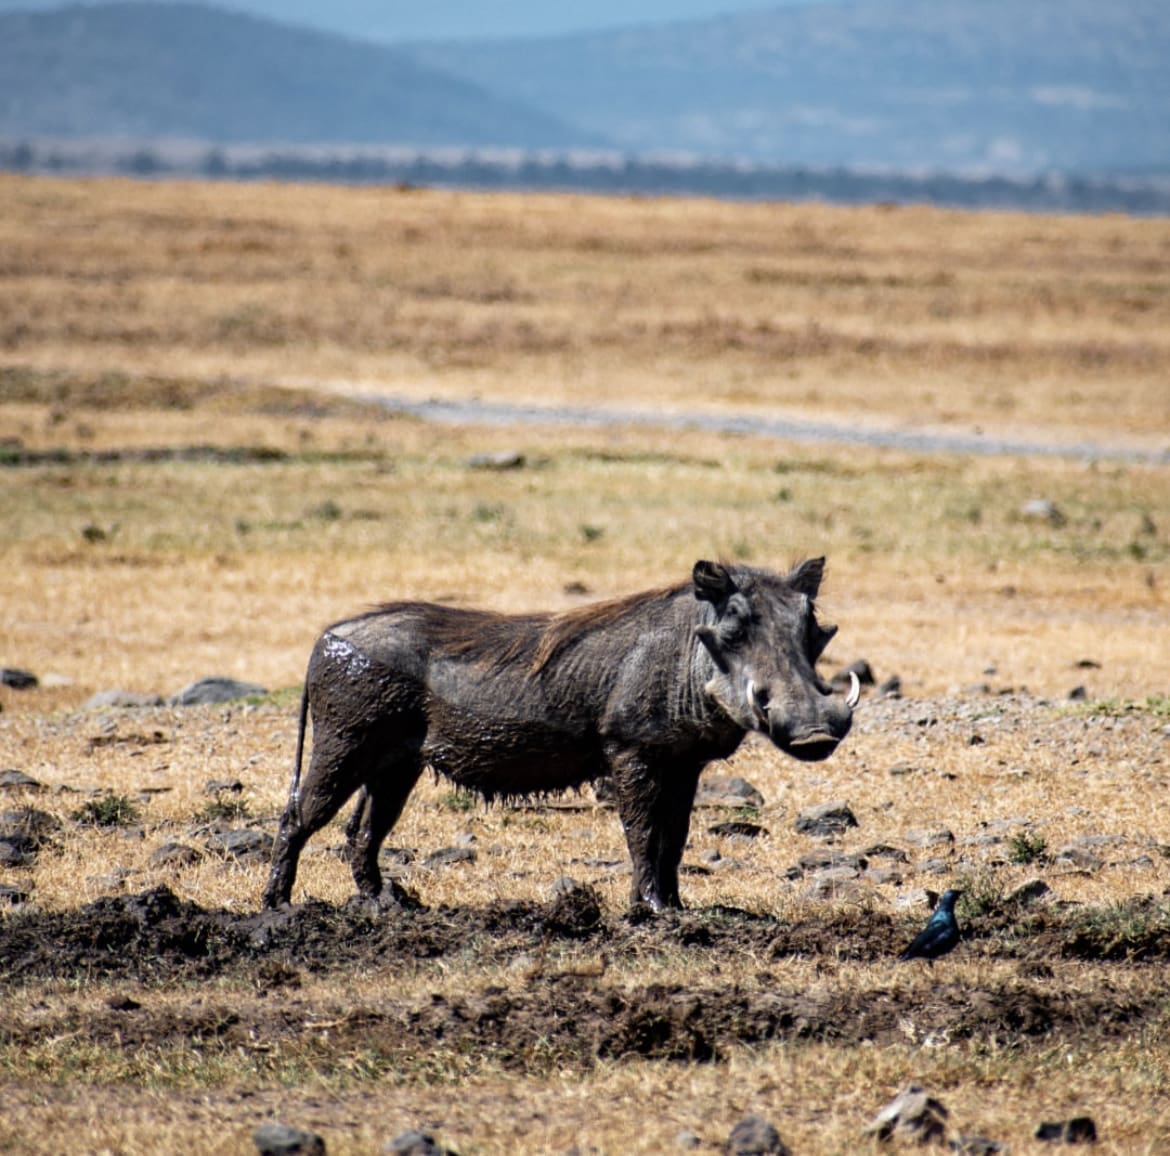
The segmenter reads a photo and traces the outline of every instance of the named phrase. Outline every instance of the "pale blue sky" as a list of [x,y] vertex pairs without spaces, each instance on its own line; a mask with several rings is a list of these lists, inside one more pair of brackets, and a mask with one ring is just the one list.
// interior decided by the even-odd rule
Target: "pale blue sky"
[[[220,7],[232,8],[287,23],[300,24],[386,42],[437,39],[475,39],[553,36],[572,32],[709,17],[732,12],[794,4],[826,2],[822,0],[695,0],[471,0],[223,0],[205,0]],[[78,0],[0,0],[0,11],[59,8]]]

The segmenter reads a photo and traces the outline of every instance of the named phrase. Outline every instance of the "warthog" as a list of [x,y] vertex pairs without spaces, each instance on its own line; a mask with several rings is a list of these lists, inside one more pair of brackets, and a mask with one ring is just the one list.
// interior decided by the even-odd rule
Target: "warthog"
[[[418,602],[392,603],[326,628],[313,649],[306,676],[291,793],[280,822],[263,903],[271,908],[289,902],[302,847],[359,788],[363,792],[347,831],[349,861],[360,896],[376,900],[383,889],[377,854],[425,766],[490,799],[561,791],[610,775],[633,867],[632,899],[657,909],[680,906],[678,874],[699,775],[708,762],[729,756],[749,732],[765,733],[783,752],[803,760],[824,760],[848,732],[859,692],[856,680],[848,696],[834,695],[814,667],[837,628],[819,625],[813,608],[825,565],[822,557],[800,564],[785,576],[762,569],[698,561],[690,582],[555,614],[506,615]],[[312,713],[313,745],[310,768],[301,783],[306,719]]]

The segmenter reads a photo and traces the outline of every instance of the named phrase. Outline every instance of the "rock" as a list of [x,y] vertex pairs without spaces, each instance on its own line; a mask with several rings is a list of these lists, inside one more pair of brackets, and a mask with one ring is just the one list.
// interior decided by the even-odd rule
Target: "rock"
[[270,857],[274,838],[265,832],[247,829],[237,829],[213,834],[206,840],[207,850],[227,857],[241,859]]
[[861,658],[836,672],[830,679],[830,685],[837,691],[848,691],[851,687],[850,675],[855,674],[863,687],[875,685],[875,678],[871,667],[867,660]]
[[544,924],[547,933],[568,938],[585,938],[601,927],[603,918],[603,909],[600,895],[592,886],[563,879],[557,883],[566,883],[555,894],[545,909]]
[[216,704],[233,701],[247,696],[267,694],[267,689],[257,684],[224,677],[210,677],[202,679],[179,690],[168,699],[168,704],[172,706],[186,706]]
[[203,790],[204,794],[213,795],[218,795],[222,793],[241,794],[245,788],[240,780],[209,780],[205,785]]
[[919,1144],[944,1142],[948,1112],[941,1102],[928,1095],[921,1086],[911,1084],[882,1109],[865,1130],[865,1134],[884,1142],[892,1138],[913,1140]]
[[82,709],[141,709],[165,705],[162,695],[129,691],[119,689],[110,689],[95,693],[82,704]]
[[462,862],[474,862],[477,858],[476,850],[466,847],[449,846],[435,850],[423,860],[422,866],[426,868],[434,868]]
[[318,1134],[298,1129],[279,1123],[272,1122],[264,1124],[257,1128],[253,1135],[253,1141],[261,1156],[325,1156],[326,1148],[324,1139]]
[[903,864],[909,862],[909,857],[905,851],[897,847],[886,844],[876,844],[864,850],[861,854],[867,859],[880,858]]
[[822,870],[813,875],[808,885],[802,893],[800,897],[807,900],[820,901],[843,898],[852,894],[858,890],[855,881],[859,875],[855,869],[847,867],[838,867]]
[[891,676],[876,687],[874,694],[875,699],[900,699],[902,695],[902,679],[896,674]]
[[1069,844],[1057,852],[1053,859],[1053,866],[1089,872],[1097,870],[1103,866],[1103,861],[1088,848],[1079,844]]
[[768,834],[767,829],[758,824],[742,820],[732,820],[714,824],[708,827],[708,833],[721,837],[736,837],[750,839],[757,838]]
[[473,455],[466,459],[466,464],[469,469],[503,471],[521,469],[528,463],[526,457],[522,452],[510,450]]
[[884,885],[901,886],[904,876],[897,868],[889,867],[871,867],[865,873],[865,877],[871,882],[878,885]]
[[1070,690],[1067,697],[1069,701],[1078,702],[1083,702],[1088,700],[1088,692],[1085,686],[1079,685]]
[[61,823],[57,818],[48,812],[31,807],[24,807],[0,813],[0,839],[11,843],[23,849],[36,852],[48,840],[49,836],[60,829]]
[[953,845],[955,841],[955,835],[949,829],[941,828],[934,830],[910,830],[905,832],[903,836],[908,843],[923,849],[945,845]]
[[0,884],[0,907],[9,906],[16,906],[28,902],[31,894],[31,883],[25,884],[6,884]]
[[833,868],[851,868],[855,875],[867,867],[867,861],[863,855],[838,852],[825,848],[818,848],[801,856],[796,864],[801,874],[813,873]]
[[36,675],[26,670],[15,668],[0,668],[0,684],[17,690],[32,689],[38,686],[39,681]]
[[801,811],[796,820],[795,827],[798,833],[824,837],[839,835],[849,828],[859,825],[847,802],[843,801],[831,801]]
[[694,803],[694,807],[750,807],[761,809],[765,804],[765,799],[761,792],[746,780],[737,776],[712,776],[703,776],[700,781]]
[[1040,1123],[1034,1135],[1039,1140],[1053,1143],[1076,1144],[1091,1144],[1097,1142],[1097,1132],[1093,1118],[1086,1116],[1081,1116],[1064,1121]]
[[413,1129],[402,1133],[386,1144],[382,1152],[396,1156],[456,1156],[451,1150],[438,1144],[429,1133]]
[[149,858],[149,865],[153,867],[181,867],[193,865],[203,858],[198,850],[185,844],[173,842],[168,842],[156,849]]
[[684,1129],[677,1133],[674,1139],[675,1145],[682,1148],[694,1149],[702,1146],[702,1142],[701,1137],[688,1129]]
[[899,912],[915,910],[924,907],[933,910],[938,900],[938,893],[932,890],[924,888],[914,888],[897,894],[894,900],[894,909]]
[[1019,509],[1020,517],[1029,520],[1045,521],[1053,527],[1059,527],[1066,524],[1067,518],[1055,503],[1048,499],[1032,499],[1023,503]]
[[45,789],[41,783],[18,769],[0,769],[0,790],[11,791],[24,790],[32,792],[39,792]]
[[950,865],[947,861],[937,858],[932,857],[924,860],[916,865],[915,870],[917,874],[946,874],[950,869]]
[[951,1139],[950,1146],[951,1150],[963,1156],[995,1156],[995,1154],[1008,1152],[1007,1147],[999,1142],[981,1136],[966,1136],[961,1134]]
[[37,854],[35,849],[28,849],[19,844],[6,839],[0,839],[0,867],[7,868],[15,868],[25,866],[34,862]]
[[737,1122],[731,1130],[723,1150],[726,1156],[790,1156],[790,1151],[772,1125],[758,1116],[748,1115]]
[[1052,896],[1052,889],[1042,879],[1033,879],[1012,890],[1004,896],[1004,905],[1026,906]]

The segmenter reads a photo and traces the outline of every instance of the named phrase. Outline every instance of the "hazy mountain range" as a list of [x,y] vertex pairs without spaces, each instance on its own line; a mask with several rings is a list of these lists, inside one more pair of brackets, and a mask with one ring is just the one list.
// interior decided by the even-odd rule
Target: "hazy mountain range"
[[186,137],[216,143],[502,147],[530,150],[610,149],[633,155],[683,153],[707,159],[739,159],[769,165],[998,172],[1168,173],[1170,165],[1170,3],[1156,0],[826,0],[717,17],[538,40],[436,42],[389,46],[197,4],[120,3],[37,11],[0,11],[0,138]]

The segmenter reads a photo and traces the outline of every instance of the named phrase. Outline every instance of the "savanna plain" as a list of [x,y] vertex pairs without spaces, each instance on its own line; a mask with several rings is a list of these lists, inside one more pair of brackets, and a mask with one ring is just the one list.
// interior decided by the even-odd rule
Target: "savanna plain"
[[[1031,1153],[1038,1122],[1091,1115],[1104,1153],[1170,1151],[1170,577],[1170,221],[892,208],[460,193],[438,190],[0,178],[0,666],[35,672],[37,687],[0,686],[0,847],[0,1151],[246,1153],[256,1125],[274,1118],[321,1133],[331,1153],[375,1153],[406,1128],[424,1128],[458,1153],[715,1151],[746,1112],[769,1119],[797,1154],[878,1149],[862,1129],[894,1092],[916,1081],[947,1105],[949,1136],[980,1135]],[[628,912],[629,871],[618,819],[600,791],[487,806],[425,776],[387,842],[383,868],[410,897],[397,913],[352,906],[340,818],[308,845],[289,912],[259,916],[265,849],[288,791],[304,662],[322,626],[384,600],[415,597],[506,610],[560,609],[686,578],[697,558],[724,558],[776,568],[822,553],[829,559],[820,616],[839,625],[822,673],[865,659],[873,672],[851,734],[829,761],[805,766],[754,740],[709,773],[684,859],[682,914]],[[811,444],[645,424],[438,424],[386,407],[384,398],[813,420],[878,435],[930,432],[1051,447],[1053,454],[930,452],[840,440]],[[962,943],[933,967],[896,960],[945,886],[961,887]],[[167,695],[209,674],[254,681],[265,692],[215,706],[168,706]],[[837,799],[858,822],[828,839],[795,831],[801,810]],[[139,707],[84,706],[97,691],[162,696]],[[759,793],[728,793],[735,776]]]

